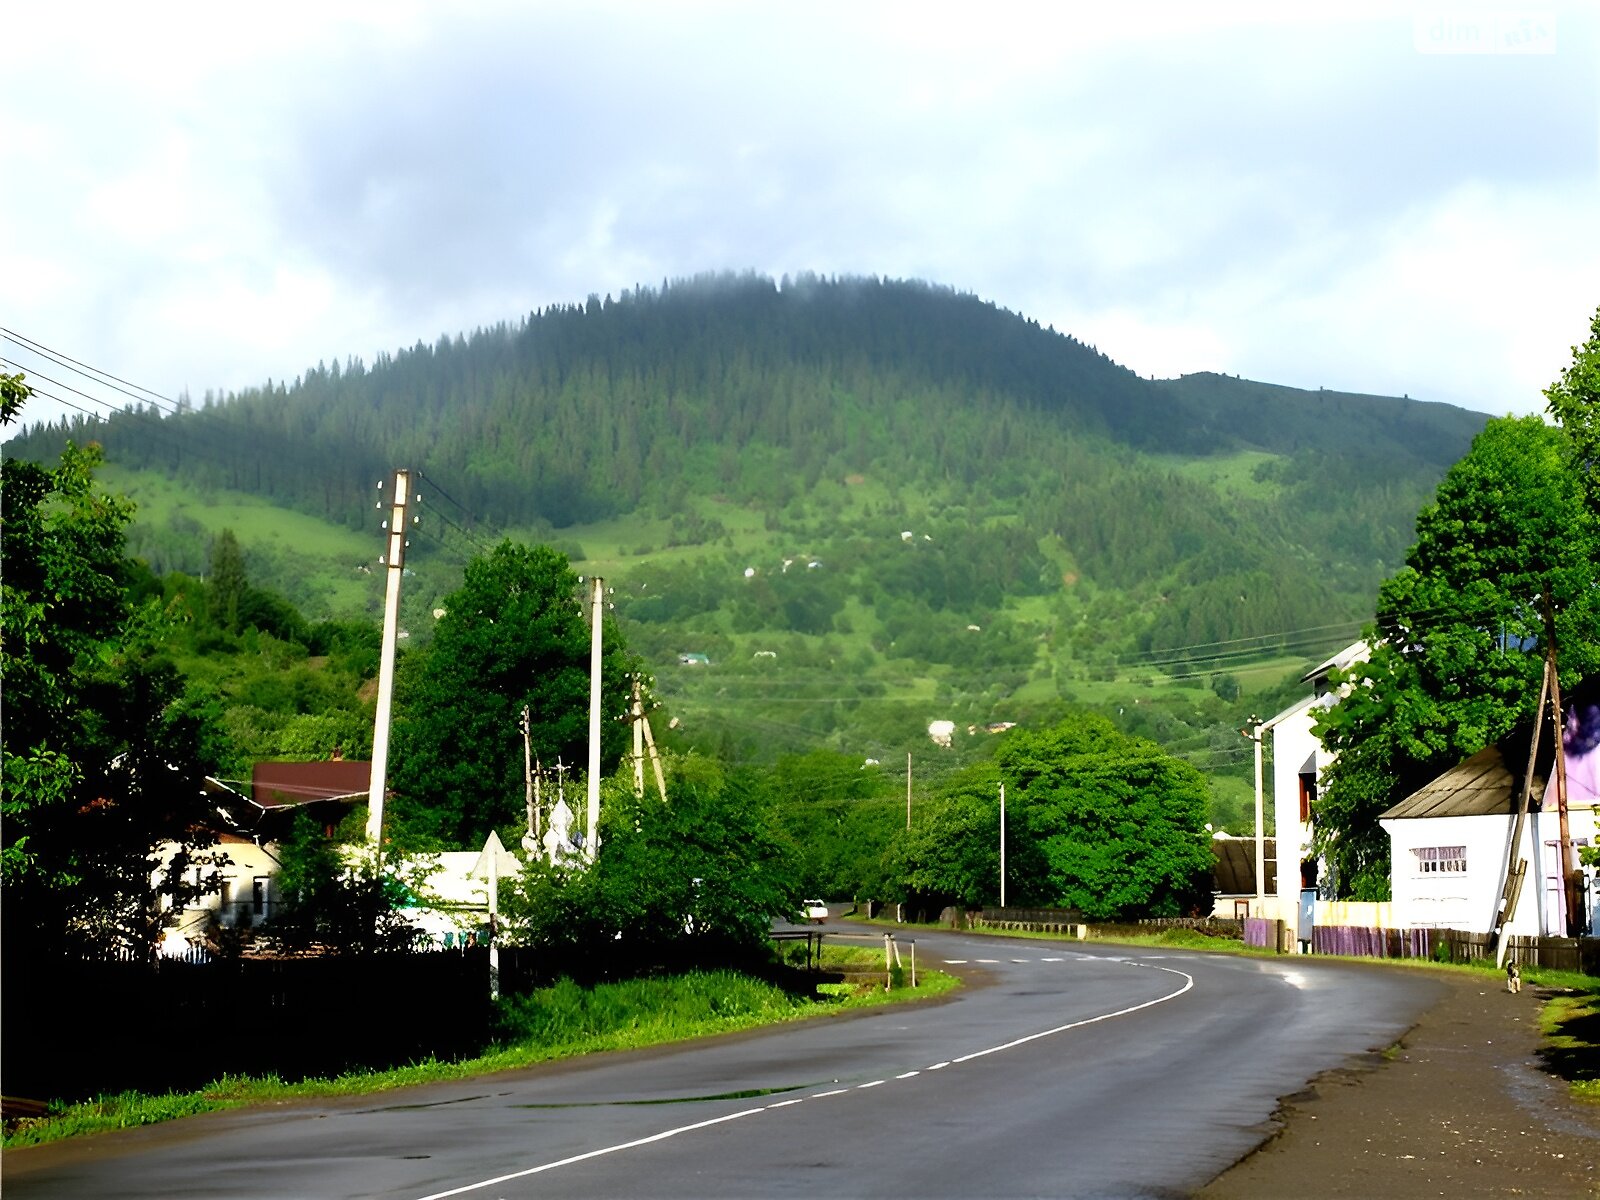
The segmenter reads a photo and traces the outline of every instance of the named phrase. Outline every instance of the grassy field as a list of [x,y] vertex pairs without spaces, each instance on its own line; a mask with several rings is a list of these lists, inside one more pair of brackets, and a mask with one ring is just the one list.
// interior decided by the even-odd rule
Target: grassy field
[[[388,1070],[355,1073],[289,1083],[278,1078],[226,1076],[197,1091],[156,1095],[127,1092],[73,1104],[53,1104],[43,1116],[25,1119],[5,1132],[5,1148],[33,1145],[86,1134],[150,1124],[211,1111],[292,1100],[375,1093],[408,1086],[460,1079],[603,1051],[639,1048],[938,995],[959,986],[959,980],[937,971],[918,971],[918,988],[836,985],[813,1001],[735,972],[718,971],[583,987],[566,980],[524,996],[500,1001],[497,1044],[480,1056],[450,1061],[428,1060]],[[854,948],[827,947],[822,964],[830,970],[861,961]]]
[[1155,461],[1186,477],[1212,484],[1225,493],[1252,499],[1270,499],[1281,491],[1281,485],[1256,479],[1255,473],[1262,464],[1282,461],[1283,456],[1262,451],[1243,450],[1232,454],[1197,459],[1157,457]]

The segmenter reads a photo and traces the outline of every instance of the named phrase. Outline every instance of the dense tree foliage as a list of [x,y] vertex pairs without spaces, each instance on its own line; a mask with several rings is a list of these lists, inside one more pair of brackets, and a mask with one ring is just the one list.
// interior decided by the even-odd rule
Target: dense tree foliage
[[[591,627],[579,580],[564,557],[545,546],[530,547],[505,541],[468,565],[462,587],[445,598],[434,636],[426,648],[410,653],[397,686],[392,774],[397,799],[394,818],[413,832],[431,834],[451,845],[477,845],[496,826],[514,827],[524,810],[524,749],[519,714],[529,708],[533,755],[545,764],[587,762]],[[630,673],[637,669],[613,623],[603,636],[602,770],[615,766],[629,737],[624,718],[631,693]]]
[[1206,786],[1198,771],[1145,740],[1121,734],[1109,720],[1094,714],[1075,713],[1048,729],[1012,731],[1001,744],[993,764],[973,769],[947,788],[923,820],[915,823],[892,853],[906,895],[926,906],[953,903],[968,907],[997,903],[999,891],[999,784],[1007,786],[1007,903],[1073,908],[1092,919],[1182,915],[1208,901],[1212,859],[1205,822]]
[[370,953],[414,947],[417,933],[401,912],[423,889],[436,860],[390,855],[384,861],[360,840],[364,830],[340,830],[345,836],[335,840],[307,814],[299,813],[280,851],[281,868],[275,884],[282,900],[261,931],[290,952],[307,950],[314,945],[336,953]]
[[1388,838],[1376,823],[1378,815],[1438,773],[1505,736],[1536,709],[1548,630],[1554,632],[1563,687],[1568,689],[1600,668],[1600,520],[1585,502],[1576,447],[1561,431],[1532,418],[1493,420],[1439,485],[1436,498],[1417,517],[1417,540],[1403,570],[1380,588],[1370,661],[1345,672],[1346,693],[1318,722],[1317,733],[1340,756],[1327,772],[1316,808],[1315,845],[1334,868],[1339,893],[1365,899],[1387,898],[1389,885]]
[[130,506],[98,489],[93,478],[99,452],[70,446],[55,469],[8,458],[0,467],[0,553],[6,569],[0,589],[0,666],[6,710],[3,762],[3,851],[0,856],[6,950],[11,964],[41,952],[127,947],[148,953],[159,936],[165,910],[150,885],[157,845],[168,840],[182,847],[159,891],[178,904],[203,888],[211,839],[199,825],[206,760],[201,719],[186,700],[182,678],[162,650],[163,615],[154,605],[133,610],[126,595],[122,535]]
[[882,896],[888,893],[884,852],[904,823],[905,799],[902,782],[866,764],[858,757],[819,748],[804,754],[781,755],[764,778],[770,797],[768,805],[778,828],[793,846],[796,868],[795,885],[807,896],[845,898]]
[[502,885],[502,908],[512,940],[545,948],[609,947],[634,957],[654,951],[764,947],[773,917],[795,913],[801,893],[788,845],[774,832],[767,793],[760,780],[743,772],[727,773],[716,764],[700,758],[676,763],[667,804],[650,793],[643,799],[609,783],[602,804],[602,851],[595,865],[573,870],[534,861],[520,880]]
[[1584,344],[1573,348],[1573,361],[1545,393],[1548,410],[1574,444],[1575,467],[1583,481],[1591,508],[1600,514],[1600,307],[1590,323],[1590,337]]

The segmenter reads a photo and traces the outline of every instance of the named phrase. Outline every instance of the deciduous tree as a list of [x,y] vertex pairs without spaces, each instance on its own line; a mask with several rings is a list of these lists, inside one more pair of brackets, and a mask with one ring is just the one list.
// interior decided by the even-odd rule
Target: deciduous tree
[[[4,823],[0,865],[8,963],[73,946],[150,949],[163,921],[158,892],[179,904],[207,885],[210,837],[202,827],[203,722],[186,697],[182,677],[160,651],[160,606],[131,613],[124,590],[123,530],[132,506],[95,486],[98,449],[69,447],[54,469],[8,458],[0,466],[0,552],[6,571],[0,590],[0,668],[5,690],[5,739],[0,751]],[[159,889],[150,887],[157,846],[167,840],[181,847]]]
[[1334,868],[1339,894],[1364,899],[1387,899],[1389,884],[1388,838],[1376,823],[1380,813],[1448,767],[1505,736],[1536,708],[1548,628],[1554,632],[1563,687],[1568,689],[1600,667],[1600,525],[1584,498],[1574,442],[1536,417],[1493,420],[1439,485],[1435,500],[1417,516],[1417,539],[1404,569],[1380,587],[1375,624],[1369,628],[1370,659],[1344,673],[1345,696],[1321,715],[1315,731],[1339,757],[1326,773],[1316,808],[1314,843]]
[[[508,540],[468,563],[462,586],[447,597],[430,646],[409,655],[398,683],[391,773],[398,799],[393,812],[415,832],[429,833],[453,845],[480,845],[491,828],[516,824],[523,811],[523,745],[518,720],[524,705],[530,710],[533,754],[546,764],[586,762],[589,701],[590,624],[577,579],[564,556],[547,547],[519,545]],[[614,624],[604,633],[602,752],[603,770],[617,763],[629,735],[622,719],[629,703],[632,664]]]
[[930,903],[989,904],[998,899],[999,783],[1007,784],[1007,903],[1070,907],[1094,919],[1181,915],[1207,898],[1212,859],[1205,827],[1207,788],[1198,771],[1146,740],[1121,734],[1104,716],[1076,712],[1054,726],[1039,731],[1015,730],[1002,742],[994,765],[971,769],[940,799],[927,822],[902,839],[894,854],[911,895]]

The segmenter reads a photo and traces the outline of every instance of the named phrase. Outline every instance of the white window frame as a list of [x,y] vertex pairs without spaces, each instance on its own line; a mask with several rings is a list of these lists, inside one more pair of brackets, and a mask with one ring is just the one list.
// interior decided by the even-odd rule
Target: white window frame
[[1461,876],[1467,872],[1466,849],[1465,845],[1414,847],[1411,851],[1415,857],[1413,877],[1429,879],[1441,876]]

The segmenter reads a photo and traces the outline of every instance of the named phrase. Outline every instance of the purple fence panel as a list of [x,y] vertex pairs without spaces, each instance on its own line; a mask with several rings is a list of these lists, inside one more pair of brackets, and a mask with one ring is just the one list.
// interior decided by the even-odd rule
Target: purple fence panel
[[1315,926],[1312,932],[1312,949],[1314,953],[1360,957],[1389,958],[1431,958],[1433,931],[1428,929],[1391,929],[1343,926]]
[[1245,918],[1244,923],[1244,942],[1247,946],[1276,949],[1276,920],[1264,918]]

